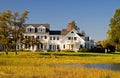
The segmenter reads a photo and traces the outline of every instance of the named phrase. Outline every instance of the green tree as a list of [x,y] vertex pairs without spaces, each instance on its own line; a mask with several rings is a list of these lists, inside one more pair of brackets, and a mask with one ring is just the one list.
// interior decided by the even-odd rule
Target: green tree
[[118,47],[120,43],[120,9],[116,9],[115,13],[113,17],[114,18],[111,18],[109,26],[110,28],[107,33],[108,34],[108,38],[107,38],[109,42],[110,43],[114,46],[115,46],[117,52],[118,48]]
[[25,19],[27,18],[28,12],[29,11],[24,11],[21,15],[17,12],[12,13],[10,10],[5,10],[7,11],[2,11],[4,12],[0,13],[0,42],[3,46],[6,53],[7,55],[8,53],[8,48],[7,48],[9,45],[10,43],[13,47],[14,45],[15,53],[17,54],[16,46],[17,46],[19,42],[20,44],[21,39],[23,35],[21,34],[23,34]]
[[11,26],[12,28],[12,32],[11,30],[12,34],[12,43],[14,47],[15,52],[17,55],[17,51],[16,47],[20,42],[21,44],[22,39],[23,39],[24,25],[26,19],[29,12],[28,11],[24,11],[20,16],[18,12],[14,12],[16,13],[12,14],[13,18],[12,17],[13,22]]
[[74,28],[76,25],[75,21],[72,21],[71,24]]
[[5,53],[6,51],[6,55],[8,55],[8,49],[9,45],[8,47],[9,39],[9,26],[8,28],[5,22],[1,22],[0,20],[0,43],[4,48]]
[[70,23],[74,29],[79,30],[81,29],[76,25],[76,24],[74,20],[70,22]]
[[[25,38],[24,39],[22,42],[22,44],[27,45],[29,45],[29,49],[30,47],[33,48],[35,45],[42,44],[39,39],[34,37],[35,36],[28,36]],[[33,49],[31,49],[31,50],[32,50]]]
[[12,19],[10,11],[8,10],[6,11],[5,11],[1,13],[0,14],[0,43],[4,48],[4,50],[8,56],[8,51],[10,39],[10,31],[11,29],[10,24],[11,24],[10,21],[11,17]]

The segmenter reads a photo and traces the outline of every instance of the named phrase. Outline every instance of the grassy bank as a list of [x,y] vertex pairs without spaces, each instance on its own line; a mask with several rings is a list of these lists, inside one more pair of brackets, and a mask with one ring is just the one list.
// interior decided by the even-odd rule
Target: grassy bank
[[95,53],[67,53],[63,52],[55,53],[48,52],[50,53],[36,52],[19,52],[18,55],[14,55],[12,52],[8,54],[10,55],[5,55],[4,53],[0,53],[0,78],[119,78],[120,76],[120,72],[118,71],[114,71],[102,69],[90,68],[77,68],[63,67],[51,66],[48,64],[79,64],[98,63],[110,64],[113,63],[120,63],[120,55],[119,53],[113,54]]

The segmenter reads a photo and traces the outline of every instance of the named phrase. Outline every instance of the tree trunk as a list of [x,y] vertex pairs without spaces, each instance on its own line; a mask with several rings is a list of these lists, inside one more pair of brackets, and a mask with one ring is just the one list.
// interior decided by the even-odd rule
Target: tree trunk
[[6,53],[7,56],[8,54],[7,45],[3,45],[5,53]]
[[17,45],[14,46],[15,50],[15,55],[17,55],[17,51],[16,47]]
[[118,46],[116,43],[115,52],[117,52]]

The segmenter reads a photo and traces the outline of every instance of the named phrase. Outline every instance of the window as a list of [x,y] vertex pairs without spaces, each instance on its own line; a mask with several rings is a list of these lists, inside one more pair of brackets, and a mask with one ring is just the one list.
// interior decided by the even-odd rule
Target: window
[[71,40],[71,37],[68,37],[68,40]]
[[27,28],[27,32],[34,32],[34,28]]
[[52,40],[52,37],[50,37],[50,40]]
[[27,49],[27,44],[25,44],[25,49]]
[[63,45],[64,50],[65,49],[65,45]]
[[43,49],[43,44],[41,44],[41,49]]
[[37,39],[39,39],[39,36],[37,36]]
[[43,26],[39,26],[38,28],[38,32],[46,32],[46,28]]
[[30,32],[33,30],[30,28],[28,28],[27,31]]
[[52,49],[52,45],[49,45],[49,49],[51,50]]
[[59,45],[57,45],[57,49],[60,49]]
[[26,27],[26,32],[35,32],[36,31],[34,26],[29,25],[31,26]]
[[30,44],[28,44],[28,48],[30,48]]
[[59,40],[59,37],[57,37],[57,40]]
[[41,36],[41,39],[43,39],[43,36]]
[[83,48],[83,45],[80,45],[80,48]]
[[35,28],[35,32],[38,32],[37,28]]
[[40,28],[39,27],[38,32],[42,32],[42,28]]
[[27,38],[27,36],[24,37]]
[[74,46],[75,45],[71,45],[72,50]]
[[47,36],[44,36],[45,39],[47,39]]
[[74,40],[77,40],[77,37],[74,37]]
[[42,28],[40,29],[41,31],[39,32],[42,32]]
[[39,49],[39,43],[37,46],[37,49]]
[[53,40],[55,40],[55,37],[53,37]]
[[70,33],[75,33],[73,31]]

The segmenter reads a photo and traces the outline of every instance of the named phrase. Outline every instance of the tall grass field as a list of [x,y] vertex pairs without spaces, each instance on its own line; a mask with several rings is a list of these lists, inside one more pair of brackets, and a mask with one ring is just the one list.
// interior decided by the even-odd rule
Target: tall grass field
[[18,55],[14,55],[14,53],[12,52],[9,53],[9,55],[5,55],[5,53],[4,52],[0,52],[0,78],[120,78],[120,71],[114,71],[106,69],[90,68],[77,68],[71,67],[55,66],[52,65],[56,64],[120,64],[120,54],[118,53],[111,54],[97,53],[73,53],[67,52],[69,53],[63,52],[47,52],[49,53],[41,52],[18,52]]

